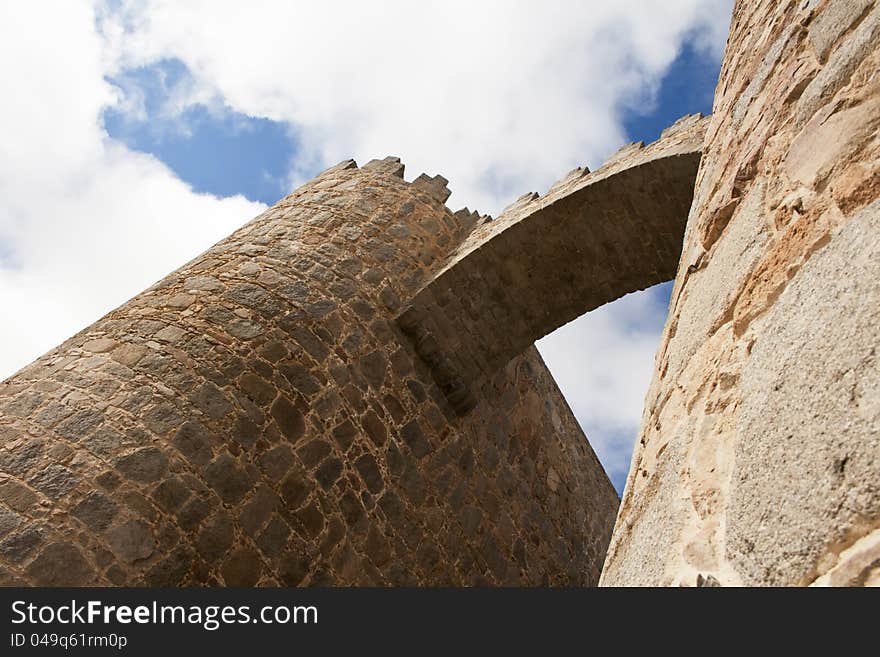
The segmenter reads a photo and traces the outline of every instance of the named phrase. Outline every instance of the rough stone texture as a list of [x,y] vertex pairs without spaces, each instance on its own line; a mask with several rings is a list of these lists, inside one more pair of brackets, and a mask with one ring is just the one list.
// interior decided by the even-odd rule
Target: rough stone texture
[[837,0],[800,2],[737,2],[667,322],[624,497],[602,577],[603,584],[838,585],[877,584],[880,576],[880,396],[880,162],[880,9],[874,1]]
[[[424,175],[407,184],[397,158],[334,166],[215,247],[3,383],[0,389],[0,584],[91,585],[594,584],[600,576],[606,585],[880,585],[880,115],[880,5],[874,0],[739,1],[736,6],[712,118],[684,117],[651,145],[628,144],[595,173],[576,168],[541,197],[526,193],[494,220],[469,211],[448,212],[446,179]],[[594,306],[671,277],[677,261],[677,277],[625,495],[605,559],[618,499],[531,342]]]
[[587,585],[596,584],[619,500],[536,350],[528,345],[474,389],[477,402],[468,416],[459,418],[394,320],[401,307],[431,279],[475,225],[472,212],[451,213],[443,204],[449,193],[443,178],[422,176],[406,184],[399,161],[390,158],[358,167],[347,161],[323,173],[225,240],[0,385],[0,582],[57,585],[297,585],[320,584]]
[[459,248],[447,260],[439,272],[415,296],[398,318],[401,328],[412,339],[419,355],[430,365],[435,379],[459,413],[469,412],[478,401],[474,391],[485,377],[491,375],[539,338],[588,311],[630,293],[673,278],[679,256],[707,121],[694,114],[669,127],[658,141],[646,147],[642,143],[626,146],[594,173],[580,167],[552,186],[546,195],[526,194],[504,210],[497,219],[483,218]]

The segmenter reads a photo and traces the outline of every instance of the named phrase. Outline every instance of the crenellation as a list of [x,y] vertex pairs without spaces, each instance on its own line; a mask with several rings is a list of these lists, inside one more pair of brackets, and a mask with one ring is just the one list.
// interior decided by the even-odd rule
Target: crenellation
[[451,194],[451,191],[447,188],[448,180],[438,174],[430,178],[427,174],[422,173],[411,183],[414,188],[422,190],[440,203],[445,203]]
[[693,114],[684,115],[662,131],[660,137],[661,140],[666,139],[677,133],[688,130],[698,123],[704,118],[703,114],[698,112]]
[[400,178],[404,178],[404,173],[405,165],[401,163],[400,158],[393,156],[388,156],[380,160],[375,158],[363,165],[363,169],[369,171],[376,171]]

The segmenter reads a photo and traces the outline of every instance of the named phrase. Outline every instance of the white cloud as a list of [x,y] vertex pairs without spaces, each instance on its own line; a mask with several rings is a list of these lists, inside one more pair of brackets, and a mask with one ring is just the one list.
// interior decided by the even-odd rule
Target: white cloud
[[188,92],[194,100],[218,95],[237,112],[292,123],[304,140],[293,172],[295,178],[350,156],[360,161],[389,154],[401,155],[413,177],[422,171],[441,173],[451,180],[452,202],[491,212],[528,189],[542,190],[576,164],[596,164],[624,140],[620,109],[644,98],[644,89],[655,87],[688,33],[702,48],[718,47],[717,33],[727,30],[729,0],[608,1],[474,2],[470,0],[414,3],[409,1],[301,3],[227,0],[123,2],[124,9],[110,14],[104,24],[116,67],[147,65],[169,57],[183,61],[199,84]]
[[665,316],[666,307],[658,298],[666,299],[657,287],[642,292],[631,294],[591,312],[564,326],[536,343],[538,348],[610,477],[617,483],[622,483],[628,470],[632,446],[637,433],[645,394],[653,372],[655,352]]
[[[263,207],[239,197],[223,199],[195,194],[156,158],[132,152],[106,135],[100,117],[109,106],[143,119],[143,98],[136,87],[116,88],[106,78],[170,58],[182,61],[192,75],[167,90],[162,116],[173,122],[194,102],[284,122],[301,139],[290,177],[297,183],[319,168],[351,156],[361,161],[390,154],[402,156],[411,178],[422,171],[445,174],[454,193],[451,203],[493,213],[524,190],[541,191],[575,164],[596,165],[623,141],[622,110],[642,102],[655,88],[686,37],[716,57],[727,28],[730,0],[477,2],[300,3],[226,0],[154,0],[104,3],[64,0],[53,3],[6,2],[0,5],[0,78],[7,93],[0,109],[0,291],[5,311],[0,327],[0,377],[9,374],[233,230]],[[655,319],[663,314],[639,306],[638,296],[566,327],[540,346],[598,451],[620,461],[620,432],[634,434],[660,328],[627,329],[626,314],[635,309]]]
[[101,126],[101,110],[118,101],[114,89],[104,79],[103,42],[95,30],[92,9],[87,4],[63,1],[49,9],[36,3],[4,3],[0,12],[0,72],[7,95],[0,107],[0,295],[4,310],[0,331],[0,376],[6,377],[235,229],[264,207],[239,197],[222,200],[194,193],[153,157],[132,152],[108,138]]

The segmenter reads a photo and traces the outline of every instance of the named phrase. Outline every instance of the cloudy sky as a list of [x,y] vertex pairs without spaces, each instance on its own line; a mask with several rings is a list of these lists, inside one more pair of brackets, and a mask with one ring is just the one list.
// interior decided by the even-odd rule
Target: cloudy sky
[[[311,2],[215,0],[126,1],[42,0],[0,3],[0,78],[5,92],[0,111],[0,377],[4,378],[226,235],[323,168],[350,156],[361,162],[391,154],[402,157],[410,179],[423,171],[448,177],[453,194],[448,205],[494,213],[524,191],[541,191],[575,165],[595,167],[627,140],[654,140],[663,127],[685,112],[709,111],[730,16],[731,0],[572,0],[568,2]],[[668,299],[668,286],[659,286],[588,314],[541,341],[539,347],[616,486],[622,487]]]

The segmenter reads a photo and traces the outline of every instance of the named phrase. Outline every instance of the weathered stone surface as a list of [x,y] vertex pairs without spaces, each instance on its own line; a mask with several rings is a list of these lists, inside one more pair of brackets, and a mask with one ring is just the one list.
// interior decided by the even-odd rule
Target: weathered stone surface
[[808,28],[808,35],[816,58],[821,62],[825,62],[831,49],[841,37],[857,20],[863,16],[873,3],[873,0],[848,0],[843,2],[832,2],[825,6],[811,22]]
[[305,428],[303,417],[300,411],[293,406],[288,400],[283,397],[279,397],[271,407],[271,414],[281,431],[288,440],[294,442],[303,435]]
[[880,583],[880,531],[875,530],[869,534],[865,535],[848,545],[837,554],[835,563],[831,564],[824,574],[813,581],[811,586],[854,586],[877,587]]
[[175,548],[171,554],[151,567],[144,576],[144,580],[147,585],[153,587],[170,587],[177,586],[184,582],[193,560],[193,555],[185,548]]
[[209,430],[199,422],[187,422],[182,425],[173,438],[172,443],[185,457],[197,465],[204,465],[210,461],[213,455],[211,435]]
[[73,509],[73,515],[80,520],[92,530],[98,532],[102,531],[109,527],[116,515],[118,507],[115,502],[100,492],[95,492],[88,496]]
[[153,553],[156,543],[149,526],[143,520],[130,519],[108,530],[105,535],[108,546],[118,558],[125,562],[130,563],[147,558]]
[[21,512],[25,512],[32,508],[38,501],[38,497],[33,491],[23,484],[13,479],[4,481],[0,481],[0,501],[7,505],[10,509]]
[[73,489],[79,481],[79,477],[68,469],[60,465],[52,464],[37,473],[28,481],[30,485],[50,498],[57,499],[62,497]]
[[880,339],[880,92],[876,73],[880,64],[880,6],[873,2],[828,0],[809,3],[738,3],[727,48],[666,326],[625,493],[601,581],[607,585],[862,585],[877,582],[877,528],[880,523],[880,371],[876,350]]
[[226,586],[253,586],[262,578],[262,566],[259,555],[250,548],[238,548],[233,552],[222,566],[221,571]]
[[84,350],[96,353],[101,353],[110,351],[118,345],[115,340],[108,338],[99,338],[86,341],[83,345]]
[[18,514],[0,507],[0,539],[9,534],[21,524],[22,519]]
[[38,525],[24,526],[19,525],[18,530],[12,533],[0,542],[0,552],[5,562],[9,563],[11,568],[13,564],[19,564],[35,554],[35,549],[44,541],[46,532],[43,527]]
[[123,344],[113,350],[110,356],[125,366],[132,367],[147,353],[147,347],[141,345]]
[[124,456],[119,459],[116,464],[117,469],[126,477],[141,482],[151,482],[159,480],[167,469],[168,460],[164,452],[157,448],[147,447]]
[[417,420],[414,420],[401,428],[401,436],[406,444],[417,458],[422,458],[430,452],[430,446]]
[[93,569],[76,546],[68,542],[50,544],[46,547],[27,568],[26,575],[35,586],[84,586],[93,583],[95,578]]
[[[761,337],[755,343],[740,382],[742,404],[736,426],[738,440],[733,449],[732,478],[727,513],[726,557],[745,583],[806,584],[814,580],[842,548],[868,532],[880,515],[880,364],[877,353],[880,310],[880,200],[857,213],[832,234],[830,243],[806,262],[762,320]],[[766,500],[775,500],[769,509]]]
[[232,406],[221,390],[213,382],[206,382],[195,391],[190,397],[192,402],[209,416],[213,419],[220,419],[232,411]]
[[357,470],[360,474],[369,491],[374,494],[379,493],[383,487],[383,477],[376,461],[372,454],[366,454],[357,459],[355,466]]
[[209,521],[200,532],[196,541],[196,548],[203,558],[209,562],[215,562],[226,553],[234,542],[235,534],[235,526],[231,517],[226,512],[220,512]]
[[205,475],[206,479],[216,493],[226,502],[230,504],[237,504],[251,488],[251,482],[249,476],[240,466],[236,460],[227,454],[222,454],[205,468]]
[[164,481],[157,486],[153,493],[153,497],[164,510],[168,512],[172,512],[176,510],[190,497],[191,493],[190,489],[183,480],[177,477],[172,477]]
[[240,386],[253,401],[260,405],[265,405],[269,403],[274,399],[276,392],[275,388],[267,381],[259,376],[252,373],[247,372],[242,375],[240,382]]
[[[410,339],[398,332],[395,317],[461,247],[480,215],[450,211],[441,204],[449,195],[444,178],[423,176],[411,184],[401,178],[402,164],[393,159],[359,169],[351,163],[328,170],[226,239],[0,386],[0,574],[8,582],[175,586],[192,585],[469,584],[594,585],[617,507],[617,496],[540,358],[528,342],[472,389],[476,402],[470,415],[458,418]],[[70,573],[58,569],[62,560],[70,561]]]

